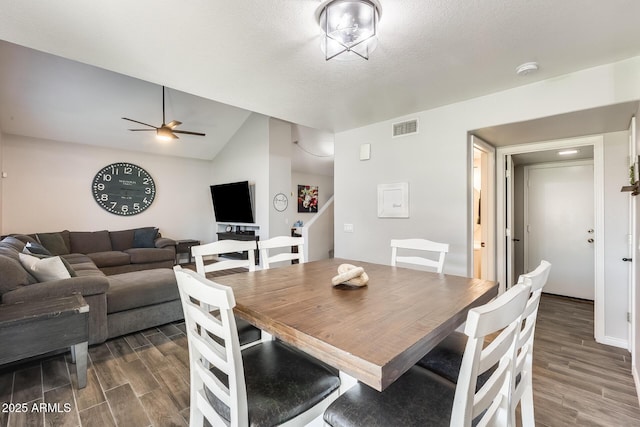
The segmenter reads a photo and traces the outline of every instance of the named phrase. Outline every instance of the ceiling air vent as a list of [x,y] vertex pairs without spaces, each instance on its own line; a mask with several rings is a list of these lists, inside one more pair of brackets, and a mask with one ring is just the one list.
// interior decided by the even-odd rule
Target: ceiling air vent
[[394,123],[392,126],[392,137],[398,137],[418,133],[418,120],[416,119],[398,123]]

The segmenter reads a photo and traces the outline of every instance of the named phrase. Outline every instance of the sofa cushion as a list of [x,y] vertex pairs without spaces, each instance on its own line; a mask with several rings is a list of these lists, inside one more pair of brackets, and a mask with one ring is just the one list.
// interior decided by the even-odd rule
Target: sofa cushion
[[123,265],[130,264],[130,257],[128,253],[120,251],[108,251],[104,252],[90,253],[86,255],[95,263],[98,268],[102,267],[106,267]]
[[35,235],[14,234],[13,234],[10,236],[13,237],[21,241],[26,244],[26,243],[30,242],[34,243],[38,243],[38,242]]
[[155,240],[158,235],[158,228],[150,227],[136,229],[134,232],[133,248],[155,248]]
[[68,254],[63,256],[64,259],[68,261],[76,273],[76,275],[80,277],[93,276],[104,276],[104,274],[87,255],[83,254]]
[[107,313],[113,313],[175,300],[180,298],[173,270],[169,269],[151,269],[153,270],[138,271],[108,276],[109,284],[109,289],[107,292]]
[[32,284],[36,282],[35,278],[28,273],[23,267],[19,261],[10,257],[0,255],[0,270],[3,274],[0,274],[0,295],[20,287],[20,286]]
[[19,256],[22,266],[37,279],[41,282],[69,278],[72,277],[59,256],[52,257],[40,258],[22,253],[20,253]]
[[135,229],[127,229],[129,230],[114,231],[110,231],[109,234],[113,251],[123,251],[129,249],[133,247],[134,235]]
[[131,264],[139,264],[175,260],[175,255],[174,251],[170,249],[150,248],[134,248],[123,251],[130,255]]
[[25,243],[15,237],[11,236],[7,236],[0,242],[0,246],[14,250],[18,253],[22,251],[24,249]]
[[112,251],[110,236],[109,238],[109,231],[103,230],[102,231],[90,232],[70,232],[71,253],[78,253],[85,254]]
[[62,233],[39,233],[36,235],[41,245],[54,255],[61,255],[68,254],[70,250],[63,237]]

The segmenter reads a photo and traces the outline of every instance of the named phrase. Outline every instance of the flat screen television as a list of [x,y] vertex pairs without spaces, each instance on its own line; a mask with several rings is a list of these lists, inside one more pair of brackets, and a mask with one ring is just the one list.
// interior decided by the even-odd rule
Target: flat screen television
[[210,187],[215,217],[217,222],[226,223],[254,223],[253,196],[253,186],[247,181],[228,183],[227,184],[211,185]]

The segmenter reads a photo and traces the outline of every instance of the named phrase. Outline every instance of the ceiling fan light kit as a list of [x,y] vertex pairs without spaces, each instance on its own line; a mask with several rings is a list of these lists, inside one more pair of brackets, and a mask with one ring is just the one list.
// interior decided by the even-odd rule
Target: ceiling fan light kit
[[377,46],[377,28],[381,13],[381,7],[378,0],[324,0],[316,10],[315,16],[322,33],[321,47],[327,61],[331,59],[348,60],[360,58],[368,60],[370,54]]
[[165,122],[165,87],[162,85],[162,123],[159,127],[125,117],[122,117],[122,119],[147,126],[151,129],[128,129],[131,131],[155,131],[158,139],[168,141],[179,138],[176,133],[200,136],[205,136],[204,133],[190,131],[176,130],[176,127],[182,124],[180,121],[174,120],[167,124]]

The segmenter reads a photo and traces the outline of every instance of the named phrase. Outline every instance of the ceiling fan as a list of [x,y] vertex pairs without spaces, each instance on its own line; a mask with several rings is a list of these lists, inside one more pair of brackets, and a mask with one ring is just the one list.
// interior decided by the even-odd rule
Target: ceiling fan
[[163,92],[162,103],[162,123],[160,127],[155,126],[142,122],[124,117],[122,119],[141,124],[149,127],[153,129],[128,129],[131,131],[155,131],[158,138],[166,140],[179,139],[176,134],[184,134],[200,136],[205,136],[204,133],[174,129],[182,123],[182,122],[175,120],[165,124],[165,86],[162,87]]

